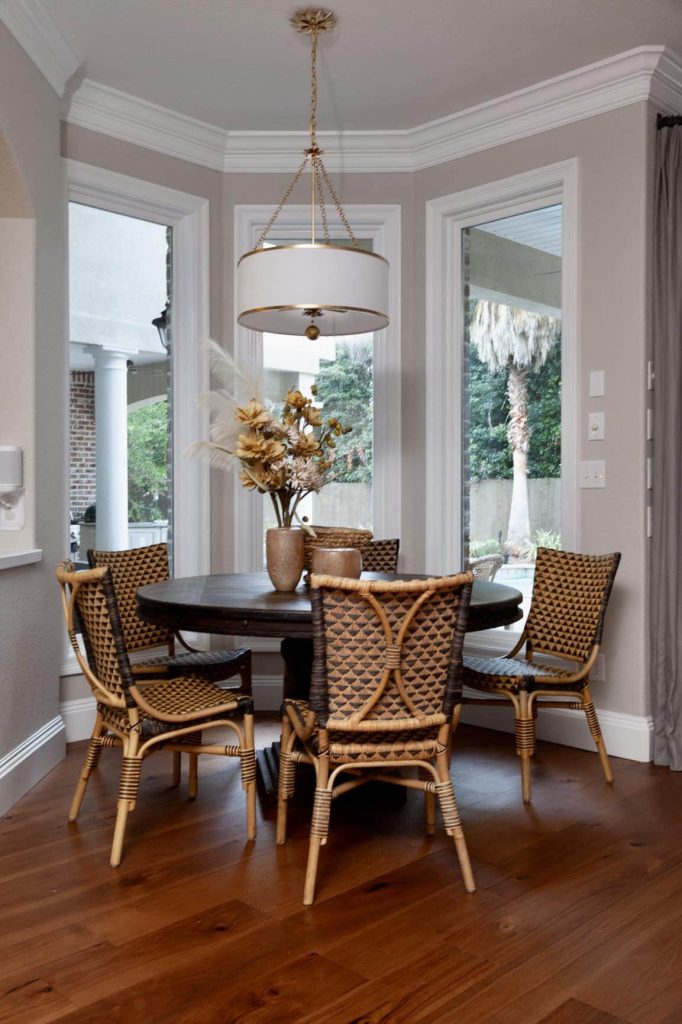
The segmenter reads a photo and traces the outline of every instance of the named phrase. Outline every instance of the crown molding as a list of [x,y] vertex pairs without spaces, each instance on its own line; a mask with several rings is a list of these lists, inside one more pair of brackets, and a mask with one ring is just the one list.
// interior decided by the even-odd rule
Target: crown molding
[[[329,170],[351,172],[414,172],[477,152],[550,130],[635,103],[650,101],[666,113],[682,112],[682,59],[662,46],[642,46],[432,122],[404,130],[319,132]],[[73,96],[67,122],[193,163],[226,172],[293,172],[309,139],[306,132],[277,132],[227,131],[86,79]]]
[[225,130],[91,80],[85,79],[73,95],[66,120],[70,124],[89,129],[152,150],[215,170],[224,170],[226,142],[228,134]]
[[67,82],[83,62],[83,58],[60,31],[40,0],[0,0],[0,18],[60,98],[63,97]]

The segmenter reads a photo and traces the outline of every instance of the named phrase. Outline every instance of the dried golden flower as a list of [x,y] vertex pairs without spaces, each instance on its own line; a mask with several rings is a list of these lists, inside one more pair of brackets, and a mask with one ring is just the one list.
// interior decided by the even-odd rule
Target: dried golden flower
[[271,418],[269,414],[261,403],[252,398],[246,405],[235,407],[235,418],[239,421],[254,429],[264,426],[270,422]]
[[287,404],[295,409],[303,410],[308,405],[309,401],[298,389],[292,389],[287,394],[285,400],[286,404]]
[[311,405],[308,405],[300,411],[302,415],[308,424],[314,427],[318,427],[322,425],[322,415],[319,409]]
[[247,434],[240,434],[235,454],[240,459],[250,461],[272,462],[283,457],[286,451],[285,447],[282,442],[272,438],[268,438],[254,432]]
[[290,438],[293,450],[296,455],[305,456],[313,455],[320,451],[320,442],[312,432],[304,433],[296,431],[296,436]]

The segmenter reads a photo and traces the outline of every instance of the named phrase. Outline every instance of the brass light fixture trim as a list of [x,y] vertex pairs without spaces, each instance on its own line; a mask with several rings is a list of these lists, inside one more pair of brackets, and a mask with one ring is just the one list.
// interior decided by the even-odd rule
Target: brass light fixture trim
[[326,32],[332,30],[337,24],[338,20],[334,12],[330,10],[309,8],[297,10],[290,20],[290,24],[297,32],[309,34]]

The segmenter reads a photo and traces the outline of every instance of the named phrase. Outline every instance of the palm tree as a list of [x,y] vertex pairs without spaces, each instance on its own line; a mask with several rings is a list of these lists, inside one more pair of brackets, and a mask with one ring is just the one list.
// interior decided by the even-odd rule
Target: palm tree
[[540,368],[561,336],[561,322],[557,318],[486,300],[478,300],[470,328],[470,338],[482,362],[486,363],[491,372],[507,371],[507,394],[509,405],[507,435],[513,458],[513,485],[506,544],[508,550],[517,552],[530,540],[530,524],[528,494],[528,456],[530,437],[527,408],[528,400],[527,372]]

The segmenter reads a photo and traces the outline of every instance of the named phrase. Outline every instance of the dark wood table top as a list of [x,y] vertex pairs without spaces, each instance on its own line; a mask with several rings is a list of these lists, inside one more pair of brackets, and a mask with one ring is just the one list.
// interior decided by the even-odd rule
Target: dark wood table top
[[[234,574],[218,574],[175,579],[142,587],[137,594],[139,615],[145,620],[175,629],[231,635],[281,637],[312,637],[312,615],[308,589],[302,584],[293,593],[282,593],[274,590],[266,572]],[[473,586],[468,631],[475,631],[510,624],[521,619],[522,593],[506,585],[476,580]],[[368,573],[362,575],[371,579],[404,579],[429,578],[416,574],[402,574]]]

